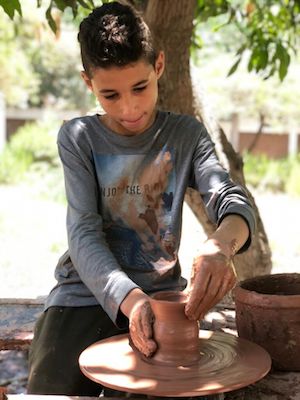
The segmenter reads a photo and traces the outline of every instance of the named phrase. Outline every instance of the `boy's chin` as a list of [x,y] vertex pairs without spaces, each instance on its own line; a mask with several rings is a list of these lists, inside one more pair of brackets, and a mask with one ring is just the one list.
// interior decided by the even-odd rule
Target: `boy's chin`
[[123,129],[125,131],[121,133],[128,135],[129,136],[137,135],[142,133],[149,128],[152,124],[153,123],[152,118],[147,119],[143,116],[141,119],[135,122],[127,122],[121,121],[123,122],[119,123]]

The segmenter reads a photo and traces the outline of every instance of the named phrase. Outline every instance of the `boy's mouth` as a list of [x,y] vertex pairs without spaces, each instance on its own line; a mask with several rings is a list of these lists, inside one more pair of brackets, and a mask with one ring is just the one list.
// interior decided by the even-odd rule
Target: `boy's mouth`
[[144,114],[142,115],[138,118],[134,120],[128,120],[124,119],[120,120],[122,121],[122,124],[130,126],[134,126],[138,124],[139,124],[139,123],[143,118]]

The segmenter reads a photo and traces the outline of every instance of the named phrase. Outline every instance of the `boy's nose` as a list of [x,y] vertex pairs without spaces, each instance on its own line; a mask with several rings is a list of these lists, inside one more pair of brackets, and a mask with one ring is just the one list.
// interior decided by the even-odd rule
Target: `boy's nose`
[[123,119],[134,119],[135,115],[136,117],[136,112],[138,109],[138,101],[136,98],[129,96],[123,99],[120,105],[120,111]]

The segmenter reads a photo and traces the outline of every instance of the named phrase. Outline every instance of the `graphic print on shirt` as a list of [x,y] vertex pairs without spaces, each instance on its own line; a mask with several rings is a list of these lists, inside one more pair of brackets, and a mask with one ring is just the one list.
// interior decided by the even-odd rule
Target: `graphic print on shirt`
[[171,226],[171,211],[176,180],[173,165],[172,154],[170,150],[163,149],[154,157],[150,155],[109,155],[95,154],[94,156],[101,193],[103,223],[107,241],[112,251],[121,265],[127,268],[133,267],[145,270],[164,269],[171,263],[173,264],[177,256]]

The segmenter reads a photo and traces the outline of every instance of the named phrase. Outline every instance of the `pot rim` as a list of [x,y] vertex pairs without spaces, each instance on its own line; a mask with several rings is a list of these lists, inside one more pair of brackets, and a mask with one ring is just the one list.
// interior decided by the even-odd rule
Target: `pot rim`
[[[188,294],[183,291],[175,290],[169,290],[165,291],[159,291],[151,294],[150,297],[150,301],[153,300],[156,302],[172,304],[185,304],[187,301],[187,295]],[[168,296],[170,297],[174,296],[178,298],[179,301],[172,300],[168,300]],[[166,298],[160,298],[161,295],[162,297],[166,296]]]
[[300,274],[296,273],[281,273],[279,274],[269,274],[255,277],[247,279],[238,283],[236,287],[233,290],[233,295],[235,303],[243,303],[258,306],[256,307],[273,308],[278,308],[279,305],[281,309],[282,308],[300,308],[300,294],[285,295],[271,294],[261,293],[254,290],[243,288],[242,285],[250,282],[254,282],[260,279],[265,279],[269,277],[274,277],[274,278],[282,276],[282,277],[291,278],[296,277],[300,279]]

